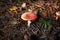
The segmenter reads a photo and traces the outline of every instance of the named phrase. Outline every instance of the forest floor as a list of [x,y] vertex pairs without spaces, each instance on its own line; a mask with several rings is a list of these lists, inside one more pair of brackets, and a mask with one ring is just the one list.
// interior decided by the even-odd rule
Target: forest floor
[[[7,1],[2,0],[1,2],[0,0],[0,40],[60,40],[60,16],[56,15],[56,12],[60,12],[60,0],[17,0],[19,1],[15,0],[5,0]],[[31,24],[29,28],[27,25],[27,21],[25,21],[21,19],[21,15],[26,12],[28,12],[29,8],[30,9],[33,11],[37,11],[37,18],[34,22],[33,20]],[[24,3],[25,7],[22,6]],[[16,8],[11,8],[14,6]],[[16,10],[13,10],[14,9]]]

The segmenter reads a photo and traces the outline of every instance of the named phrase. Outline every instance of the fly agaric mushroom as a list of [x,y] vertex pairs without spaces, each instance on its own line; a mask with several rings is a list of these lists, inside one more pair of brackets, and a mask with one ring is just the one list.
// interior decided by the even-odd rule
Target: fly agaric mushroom
[[56,13],[56,21],[60,16],[60,11],[59,11],[57,12]]
[[37,18],[37,14],[36,16],[35,12],[29,11],[31,12],[26,12],[20,16],[22,17],[21,18],[26,21],[28,21],[28,26],[30,26],[31,22],[31,20],[35,20]]

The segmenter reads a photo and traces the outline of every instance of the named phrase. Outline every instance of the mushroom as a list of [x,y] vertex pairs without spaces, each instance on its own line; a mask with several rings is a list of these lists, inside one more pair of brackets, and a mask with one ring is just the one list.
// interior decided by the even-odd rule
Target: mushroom
[[30,28],[31,20],[35,20],[37,18],[37,14],[36,16],[35,12],[29,11],[30,12],[25,12],[25,13],[21,15],[21,19],[26,20],[24,21],[28,21],[28,25]]

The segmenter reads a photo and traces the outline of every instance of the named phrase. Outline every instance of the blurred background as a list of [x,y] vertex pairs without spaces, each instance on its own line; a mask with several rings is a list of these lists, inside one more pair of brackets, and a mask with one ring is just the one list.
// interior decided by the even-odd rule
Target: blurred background
[[[60,0],[0,0],[0,40],[60,40]],[[37,19],[33,21],[30,22],[32,22],[29,28],[27,25],[27,21],[25,21],[21,19],[21,15],[24,14],[24,13],[29,11],[30,10],[31,11],[32,9],[32,11],[37,13],[36,16],[37,14]]]

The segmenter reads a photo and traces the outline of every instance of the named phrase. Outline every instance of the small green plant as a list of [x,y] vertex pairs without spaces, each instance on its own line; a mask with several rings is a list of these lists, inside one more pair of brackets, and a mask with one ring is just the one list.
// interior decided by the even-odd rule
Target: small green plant
[[46,19],[42,19],[40,22],[40,26],[43,28],[45,28],[51,26],[51,22],[50,21]]

